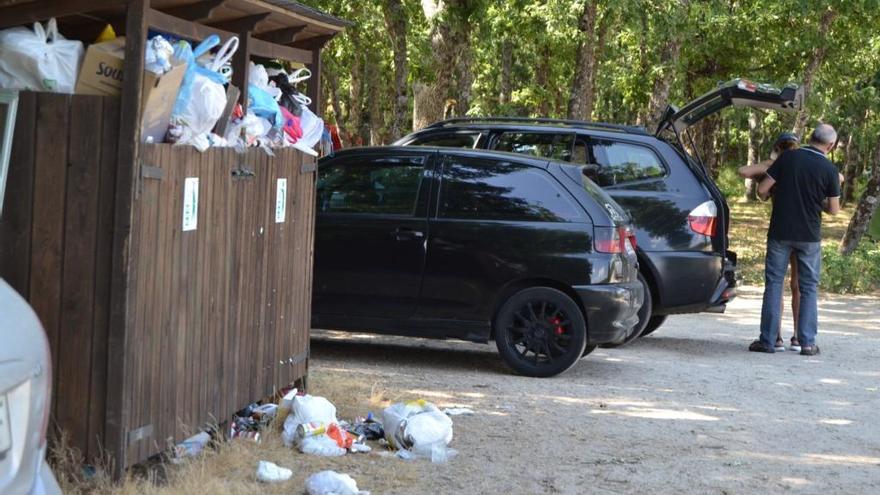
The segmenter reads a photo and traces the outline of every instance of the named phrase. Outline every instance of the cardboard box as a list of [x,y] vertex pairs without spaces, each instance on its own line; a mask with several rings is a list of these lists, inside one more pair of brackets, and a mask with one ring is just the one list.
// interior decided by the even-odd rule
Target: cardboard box
[[[121,37],[111,41],[90,45],[84,58],[75,90],[76,94],[108,96],[118,96],[121,92],[124,69],[125,45],[125,38]],[[168,73],[160,76],[148,71],[144,72],[142,107],[143,114],[142,129],[142,139],[152,138],[153,142],[163,142],[170,118],[186,69],[185,63],[174,66]]]

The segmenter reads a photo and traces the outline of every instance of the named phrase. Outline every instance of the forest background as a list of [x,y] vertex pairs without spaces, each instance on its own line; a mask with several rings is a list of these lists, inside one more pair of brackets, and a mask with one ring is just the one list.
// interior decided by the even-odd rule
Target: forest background
[[327,47],[323,57],[324,116],[339,125],[345,146],[388,144],[414,130],[445,118],[468,116],[517,116],[565,118],[640,125],[652,130],[667,104],[683,105],[722,82],[739,77],[780,86],[788,83],[803,84],[807,98],[803,111],[791,114],[740,109],[726,110],[702,122],[694,130],[697,151],[712,175],[732,200],[753,201],[753,191],[735,175],[736,167],[766,159],[777,134],[791,130],[802,136],[818,122],[828,122],[840,130],[840,147],[831,157],[846,178],[841,198],[852,218],[833,249],[826,249],[826,266],[845,267],[837,286],[880,288],[880,247],[866,238],[880,196],[880,0],[825,1],[789,0],[769,1],[745,0],[630,0],[608,1],[521,0],[501,1],[477,0],[307,0],[303,2],[355,22]]

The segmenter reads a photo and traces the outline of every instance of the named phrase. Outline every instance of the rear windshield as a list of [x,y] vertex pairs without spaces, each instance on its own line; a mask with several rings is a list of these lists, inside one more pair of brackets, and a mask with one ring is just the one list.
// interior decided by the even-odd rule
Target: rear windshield
[[604,209],[615,224],[629,223],[629,216],[616,201],[615,201],[603,190],[586,175],[586,167],[582,168],[581,181],[585,191]]

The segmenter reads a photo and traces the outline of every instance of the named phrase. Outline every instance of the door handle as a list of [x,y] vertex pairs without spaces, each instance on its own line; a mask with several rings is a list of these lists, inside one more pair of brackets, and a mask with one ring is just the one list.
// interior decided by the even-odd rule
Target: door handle
[[399,241],[416,240],[424,238],[424,232],[406,228],[397,228],[391,233],[395,240]]

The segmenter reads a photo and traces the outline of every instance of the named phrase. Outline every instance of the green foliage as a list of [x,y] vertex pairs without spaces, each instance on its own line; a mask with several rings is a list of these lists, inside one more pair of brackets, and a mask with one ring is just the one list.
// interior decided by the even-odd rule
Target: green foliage
[[862,294],[880,290],[880,244],[865,239],[851,256],[844,256],[839,253],[836,245],[826,245],[823,249],[823,266],[821,284],[822,289],[831,292],[843,294]]
[[726,197],[733,201],[743,197],[745,193],[745,186],[744,181],[737,173],[735,167],[723,167],[716,178],[716,183]]

